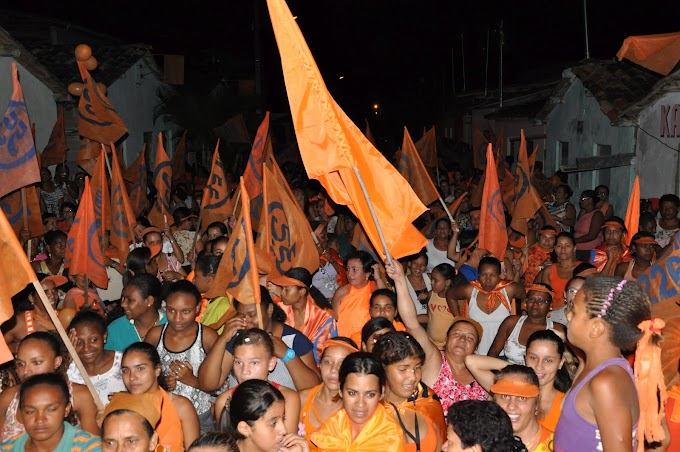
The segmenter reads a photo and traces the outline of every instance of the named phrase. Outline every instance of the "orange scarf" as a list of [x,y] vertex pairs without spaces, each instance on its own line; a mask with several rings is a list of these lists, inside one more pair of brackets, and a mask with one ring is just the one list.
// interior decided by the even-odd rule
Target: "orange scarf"
[[391,452],[404,452],[403,434],[400,426],[386,411],[381,402],[373,415],[363,427],[358,436],[352,441],[352,429],[348,415],[344,409],[339,411],[326,420],[319,430],[311,434],[311,441],[321,450],[328,452],[353,452],[387,450]]
[[[608,261],[607,252],[607,245],[603,244],[594,249],[595,253],[592,264],[597,267],[597,272],[602,272]],[[630,262],[632,258],[629,248],[623,244],[620,244],[623,251],[618,257],[617,262],[611,267],[611,271],[610,276],[613,275],[615,270],[618,263]]]
[[537,243],[530,248],[526,262],[528,263],[524,273],[524,279],[525,285],[530,285],[534,283],[535,278],[541,270],[539,267],[547,260],[550,258],[551,250],[542,249]]
[[515,315],[515,310],[508,302],[501,292],[505,288],[511,285],[514,282],[510,280],[504,280],[502,279],[493,290],[487,291],[482,288],[481,284],[478,280],[474,280],[469,283],[481,293],[488,295],[486,306],[488,312],[490,312],[496,304],[497,302],[504,306],[512,315]]

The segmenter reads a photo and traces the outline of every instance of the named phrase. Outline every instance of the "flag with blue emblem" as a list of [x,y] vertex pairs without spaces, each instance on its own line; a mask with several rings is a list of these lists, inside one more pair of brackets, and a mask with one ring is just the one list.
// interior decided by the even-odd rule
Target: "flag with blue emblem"
[[136,225],[135,215],[132,207],[122,175],[118,157],[116,152],[112,152],[111,201],[111,219],[110,242],[118,249],[121,262],[126,262],[129,251],[129,243],[134,240],[133,231]]
[[163,229],[165,223],[172,224],[172,217],[170,209],[172,178],[172,165],[163,145],[163,140],[162,133],[158,134],[155,162],[155,167],[153,179],[153,183],[157,193],[156,201],[148,215],[148,218],[153,225],[161,229]]

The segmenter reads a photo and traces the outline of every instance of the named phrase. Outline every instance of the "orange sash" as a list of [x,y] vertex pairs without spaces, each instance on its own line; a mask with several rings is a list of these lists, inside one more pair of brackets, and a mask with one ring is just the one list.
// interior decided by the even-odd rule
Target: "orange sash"
[[367,321],[370,320],[370,296],[376,289],[376,283],[370,280],[367,285],[360,289],[350,286],[348,294],[342,300],[338,309],[338,336],[351,337],[357,332],[361,330]]
[[496,304],[497,302],[504,306],[511,314],[515,315],[514,308],[509,305],[508,300],[502,295],[501,290],[511,285],[514,282],[510,280],[501,280],[492,291],[487,291],[482,288],[481,284],[478,280],[474,280],[469,283],[481,293],[487,294],[488,298],[486,304],[487,311],[490,312]]
[[335,336],[336,325],[331,312],[321,308],[316,304],[310,295],[308,295],[304,321],[303,325],[299,327],[295,325],[295,318],[292,306],[288,306],[284,304],[277,299],[277,304],[286,314],[286,324],[301,331],[315,346],[316,352],[316,359],[319,363],[324,347],[325,341],[329,338]]
[[551,406],[550,411],[542,418],[538,420],[539,424],[552,432],[556,429],[556,426],[561,414],[562,408],[562,402],[566,394],[558,391]]
[[385,450],[392,452],[405,452],[402,429],[396,421],[391,418],[383,405],[379,404],[375,412],[362,429],[358,436],[352,442],[352,429],[349,418],[344,408],[333,415],[315,432],[311,434],[311,440],[318,448],[327,452],[352,452]]

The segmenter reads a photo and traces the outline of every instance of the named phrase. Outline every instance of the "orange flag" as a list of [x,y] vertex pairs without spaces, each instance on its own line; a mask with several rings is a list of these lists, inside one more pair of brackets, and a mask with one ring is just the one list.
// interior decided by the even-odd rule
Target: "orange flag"
[[21,199],[21,188],[0,199],[0,206],[16,235],[18,238],[26,223],[31,232],[31,237],[39,237],[45,233],[45,229],[42,221],[40,204],[39,185],[32,185],[24,188],[26,195],[26,209],[24,209]]
[[100,91],[87,70],[80,61],[76,61],[84,84],[83,91],[78,104],[78,130],[79,134],[91,140],[103,143],[116,142],[127,133],[127,128],[105,94]]
[[[448,218],[448,215],[445,213],[440,214],[442,215],[437,216],[420,229],[421,233],[428,238],[432,238],[434,235],[436,223],[438,221],[441,219]],[[462,195],[455,199],[450,203],[448,205],[449,212],[455,217],[456,213],[460,206],[463,200],[469,194],[465,191]]]
[[304,213],[275,160],[272,156],[266,165],[263,165],[263,193],[264,211],[261,219],[256,246],[266,252],[271,253],[275,256],[277,272],[283,274],[292,267],[303,267],[313,273],[319,269],[319,253],[313,240],[311,227]]
[[680,32],[637,36],[632,36],[625,39],[621,48],[617,53],[617,57],[620,62],[624,57],[632,62],[661,75],[667,76],[677,64],[680,59]]
[[639,231],[640,207],[640,191],[639,176],[636,176],[634,182],[629,200],[624,223],[626,227],[627,233],[625,239],[627,246],[630,246],[632,237]]
[[0,198],[20,188],[40,181],[40,172],[33,138],[31,134],[31,128],[21,86],[18,79],[17,63],[12,63],[12,94],[0,128],[0,175]]
[[434,168],[438,166],[437,148],[435,128],[434,125],[415,145],[424,165],[429,168]]
[[101,143],[83,137],[81,140],[79,150],[77,156],[77,163],[82,168],[91,176],[94,174],[97,166],[97,160],[100,154],[101,147]]
[[499,129],[499,132],[496,138],[495,147],[496,155],[496,159],[497,165],[501,165],[505,160],[506,155],[505,150],[504,129]]
[[179,143],[173,154],[172,161],[171,159],[172,167],[173,184],[181,181],[185,178],[186,174],[186,139],[187,131],[186,128]]
[[270,118],[268,111],[258,129],[246,167],[243,175],[245,185],[251,201],[251,220],[254,228],[259,229],[260,216],[262,211],[263,200],[262,191],[262,179],[263,163],[269,155],[273,155],[269,130]]
[[225,291],[231,295],[240,302],[247,304],[260,304],[260,288],[258,270],[255,254],[255,247],[253,241],[253,233],[248,212],[250,211],[250,201],[244,183],[244,178],[240,177],[240,183],[242,208],[237,223],[227,244],[226,249],[216,273],[214,283],[210,290],[205,294],[206,299],[223,296]]
[[475,168],[481,169],[485,169],[486,165],[486,159],[485,161],[486,152],[486,148],[489,142],[487,138],[480,129],[475,127],[473,130],[472,142],[473,154],[473,163]]
[[440,196],[427,171],[421,160],[417,150],[406,127],[404,127],[404,134],[398,167],[399,172],[409,183],[423,204],[428,205],[438,200]]
[[377,143],[371,131],[369,123],[367,119],[365,119],[366,126],[364,135],[373,146],[377,148]]
[[479,248],[488,251],[501,261],[504,259],[508,240],[507,232],[496,167],[491,144],[488,144],[486,157],[488,163],[486,169],[483,193],[482,197],[480,223],[479,238]]
[[212,164],[211,174],[204,190],[201,204],[203,212],[201,228],[207,227],[210,223],[218,221],[223,222],[233,214],[234,202],[230,195],[223,165],[219,153],[219,139],[215,148]]
[[382,257],[386,254],[355,170],[359,173],[369,195],[390,254],[397,258],[417,253],[426,244],[426,240],[412,224],[426,209],[406,181],[380,152],[372,145],[338,105],[327,90],[317,66],[297,25],[284,0],[268,0],[268,7],[281,57],[288,97],[300,152],[309,177],[319,180],[331,198],[338,204],[347,205],[360,221],[366,231],[369,238]]
[[250,139],[243,115],[240,112],[239,114],[229,119],[222,125],[214,129],[213,129],[218,138],[222,141],[228,143],[244,143],[250,145],[251,143]]
[[137,217],[148,207],[147,188],[147,173],[145,159],[146,144],[144,144],[140,153],[136,159],[127,169],[124,175],[124,179],[132,184],[130,191],[130,201],[134,212]]
[[[12,228],[4,214],[0,211],[0,254],[3,258],[0,262],[0,324],[10,319],[14,313],[11,298],[37,279],[25,253],[13,232]],[[4,363],[14,359],[8,348],[5,339],[0,335],[0,363]]]
[[98,287],[104,289],[108,288],[108,278],[104,261],[104,255],[102,251],[99,230],[97,226],[89,178],[86,177],[85,186],[78,208],[74,222],[69,232],[67,242],[64,264],[69,270],[70,275],[86,274],[92,283]]
[[164,148],[163,143],[162,133],[159,132],[158,137],[153,182],[157,192],[156,200],[151,210],[148,215],[148,219],[153,225],[162,229],[166,221],[171,225],[173,221],[170,209],[172,178],[172,168],[170,160]]
[[527,237],[529,231],[528,221],[534,217],[544,204],[531,182],[531,178],[525,136],[522,129],[518,160],[515,171],[515,189],[514,209],[512,212],[512,220],[511,227]]
[[538,146],[537,144],[534,148],[533,152],[529,158],[529,163],[530,175],[533,179],[533,175],[537,154],[538,156]]
[[510,212],[514,211],[515,201],[515,182],[516,184],[515,176],[509,171],[507,167],[503,167],[504,177],[500,184],[501,195],[503,203],[506,209]]
[[110,242],[118,249],[121,262],[126,262],[129,251],[129,243],[134,240],[134,235],[133,231],[136,226],[136,221],[135,216],[122,175],[117,154],[112,143],[111,145],[113,150],[112,154],[111,201],[111,205],[112,225],[110,231]]
[[97,166],[91,180],[92,197],[93,199],[96,222],[100,230],[100,236],[103,236],[105,231],[111,229],[111,206],[105,160],[106,152],[102,145],[98,161]]
[[65,135],[64,118],[64,109],[59,107],[59,112],[47,145],[44,149],[41,156],[41,163],[42,167],[46,167],[62,163],[66,160],[68,148]]

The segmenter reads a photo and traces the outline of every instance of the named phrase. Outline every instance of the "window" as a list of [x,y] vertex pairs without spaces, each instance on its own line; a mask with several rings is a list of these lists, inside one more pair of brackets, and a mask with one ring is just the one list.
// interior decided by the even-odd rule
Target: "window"
[[569,162],[569,143],[567,142],[557,141],[557,153],[555,161],[555,171],[559,171],[562,166],[567,166]]
[[[599,185],[604,185],[610,188],[611,176],[611,168],[604,169],[600,169],[594,172],[593,181],[593,188]],[[611,145],[596,145],[595,152],[595,156],[607,157],[612,155],[611,149]]]

